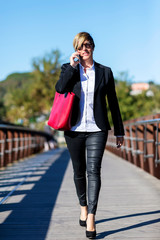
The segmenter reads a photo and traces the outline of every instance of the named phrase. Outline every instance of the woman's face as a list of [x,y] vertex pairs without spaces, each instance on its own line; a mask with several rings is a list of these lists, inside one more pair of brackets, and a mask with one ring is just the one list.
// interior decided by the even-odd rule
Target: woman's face
[[87,40],[85,41],[84,41],[80,48],[77,50],[78,54],[80,55],[82,60],[85,61],[92,59],[91,60],[93,59],[93,47],[91,43]]

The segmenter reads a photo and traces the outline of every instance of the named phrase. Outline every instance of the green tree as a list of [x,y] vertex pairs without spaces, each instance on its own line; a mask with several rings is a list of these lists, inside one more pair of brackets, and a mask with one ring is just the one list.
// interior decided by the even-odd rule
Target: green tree
[[46,55],[42,58],[37,58],[33,59],[33,67],[34,69],[31,75],[32,77],[32,81],[25,82],[20,88],[14,88],[10,89],[4,96],[6,110],[7,108],[6,118],[8,121],[15,122],[19,119],[23,119],[25,125],[29,125],[29,119],[34,119],[42,114],[47,114],[50,110],[54,98],[55,90],[55,85],[59,77],[60,71],[60,54],[58,50],[50,52],[52,53]]
[[6,116],[6,108],[5,108],[3,99],[1,99],[0,102],[0,120],[5,120]]
[[33,65],[34,69],[33,73],[34,75],[35,81],[32,85],[32,88],[30,93],[32,100],[32,104],[34,111],[35,115],[38,115],[42,113],[47,113],[50,109],[54,98],[55,92],[55,85],[59,78],[60,70],[60,53],[57,49],[49,54],[47,54],[41,59],[36,57],[33,61]]

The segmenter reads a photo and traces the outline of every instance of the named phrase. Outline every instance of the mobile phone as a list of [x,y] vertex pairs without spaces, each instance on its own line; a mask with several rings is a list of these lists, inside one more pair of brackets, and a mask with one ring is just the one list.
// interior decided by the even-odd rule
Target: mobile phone
[[78,56],[74,59],[75,62],[79,61],[80,63],[80,57],[81,59],[80,55],[76,55]]

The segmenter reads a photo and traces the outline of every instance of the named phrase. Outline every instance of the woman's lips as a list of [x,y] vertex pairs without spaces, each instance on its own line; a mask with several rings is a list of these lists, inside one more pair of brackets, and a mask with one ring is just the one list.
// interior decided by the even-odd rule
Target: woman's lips
[[87,53],[82,54],[85,56],[86,56],[90,55]]

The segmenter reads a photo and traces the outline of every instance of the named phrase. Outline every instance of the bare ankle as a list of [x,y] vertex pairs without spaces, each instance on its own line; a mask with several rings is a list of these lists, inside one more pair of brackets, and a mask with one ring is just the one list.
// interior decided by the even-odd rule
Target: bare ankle
[[94,214],[90,214],[89,212],[87,219],[87,230],[90,231],[95,231],[95,215]]
[[88,207],[86,206],[81,206],[81,220],[86,220],[87,219],[88,211]]
[[93,220],[95,220],[95,214],[89,213],[88,214],[88,219]]

